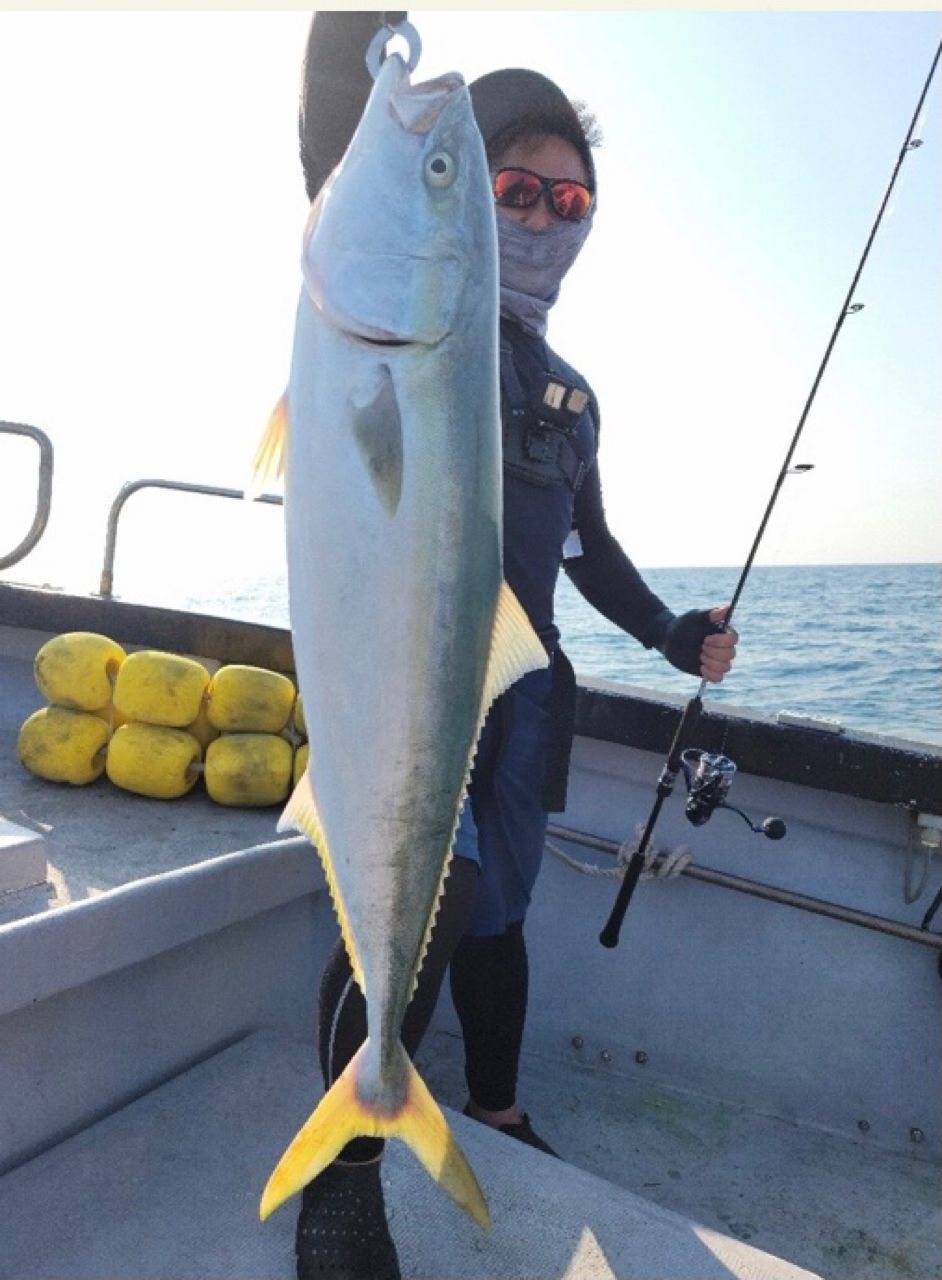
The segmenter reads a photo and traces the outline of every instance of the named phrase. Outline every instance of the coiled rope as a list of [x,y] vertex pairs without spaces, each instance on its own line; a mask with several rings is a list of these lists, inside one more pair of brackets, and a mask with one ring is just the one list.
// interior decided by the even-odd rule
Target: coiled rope
[[[566,852],[550,840],[545,840],[545,849],[572,870],[591,877],[607,879],[621,879],[625,874],[628,863],[639,847],[644,829],[643,824],[638,824],[632,837],[626,838],[619,847],[613,867],[603,867],[591,862],[584,862]],[[671,851],[660,850],[650,845],[644,854],[644,863],[640,878],[644,880],[667,880],[679,877],[692,859],[689,849],[682,845]]]

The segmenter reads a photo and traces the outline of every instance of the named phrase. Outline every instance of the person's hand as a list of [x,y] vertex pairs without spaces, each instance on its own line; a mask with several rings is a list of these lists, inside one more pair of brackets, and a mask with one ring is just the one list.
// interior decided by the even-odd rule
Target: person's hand
[[668,626],[664,638],[658,648],[676,668],[714,683],[720,682],[729,670],[735,657],[738,634],[731,628],[723,633],[716,630],[729,612],[729,604],[712,610],[691,610],[673,619]]
[[[710,682],[719,683],[729,671],[735,657],[738,634],[732,627],[718,634],[708,634],[704,639],[700,654],[700,672],[702,677]],[[724,620],[730,607],[726,605],[711,610],[708,616],[710,623],[719,624]]]
[[385,11],[319,10],[312,16],[304,59],[299,117],[300,156],[308,200],[313,201],[325,181],[343,157],[361,117],[374,81],[365,61],[365,54],[376,32],[385,25],[396,26],[407,19],[408,11]]

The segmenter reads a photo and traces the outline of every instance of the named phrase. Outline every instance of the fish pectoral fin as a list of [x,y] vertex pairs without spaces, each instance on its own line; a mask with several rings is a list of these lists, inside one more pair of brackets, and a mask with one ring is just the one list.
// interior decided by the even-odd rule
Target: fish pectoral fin
[[374,1110],[358,1095],[357,1082],[367,1056],[368,1040],[359,1050],[288,1147],[268,1181],[261,1198],[260,1215],[262,1221],[322,1172],[349,1141],[358,1136],[395,1137],[404,1141],[443,1190],[485,1230],[491,1225],[487,1205],[473,1172],[439,1108],[402,1048],[403,1068],[407,1079],[404,1103],[394,1112]]
[[353,435],[376,494],[388,515],[395,516],[401,498],[403,478],[403,437],[401,416],[394,383],[389,366],[381,364],[375,371],[373,381],[365,388],[356,388],[350,395]]
[[250,500],[258,499],[267,484],[277,482],[284,474],[288,427],[288,404],[286,391],[279,399],[269,419],[253,460],[250,477],[245,488],[245,497]]
[[494,700],[507,690],[516,680],[533,670],[544,669],[549,665],[548,655],[514,593],[506,582],[502,582],[499,593],[483,696],[482,717]]
[[319,814],[309,771],[304,771],[277,825],[276,831],[280,833],[293,830],[303,832],[312,842],[316,848],[323,867],[329,890],[355,980],[362,991],[364,987],[362,967],[357,951],[346,908],[337,880],[329,845],[321,818]]

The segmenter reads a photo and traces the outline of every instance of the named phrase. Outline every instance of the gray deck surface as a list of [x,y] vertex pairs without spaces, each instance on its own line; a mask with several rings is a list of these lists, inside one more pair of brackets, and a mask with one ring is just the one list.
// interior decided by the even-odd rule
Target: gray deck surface
[[[407,1276],[448,1275],[424,1269],[429,1258],[441,1259],[441,1239],[455,1236],[471,1269],[451,1273],[472,1276],[661,1277],[790,1274],[749,1269],[747,1249],[734,1268],[682,1272],[665,1269],[663,1255],[645,1254],[651,1222],[668,1222],[692,1269],[709,1256],[700,1238],[628,1192],[834,1280],[942,1280],[942,1203],[937,1166],[737,1108],[620,1076],[610,1069],[565,1065],[525,1052],[520,1096],[540,1131],[571,1161],[559,1197],[536,1198],[531,1173],[547,1163],[532,1152],[515,1150],[509,1169],[490,1155],[493,1143],[509,1144],[457,1115],[454,1126],[478,1171],[487,1170],[490,1197],[508,1208],[487,1246],[396,1143],[389,1159],[390,1205]],[[291,1044],[266,1057],[257,1043],[240,1067],[238,1057],[207,1064],[4,1178],[0,1192],[0,1277],[28,1280],[57,1276],[104,1280],[290,1277],[292,1213],[286,1208],[262,1229],[253,1226],[258,1186],[308,1105],[311,1048]],[[15,759],[16,733],[22,720],[43,702],[32,681],[32,652],[42,639],[27,633],[0,656],[0,812],[47,837],[54,906],[272,838],[278,810],[225,810],[197,791],[179,802],[152,801],[120,792],[104,779],[81,791],[31,778]],[[419,1055],[423,1073],[438,1100],[460,1109],[464,1101],[459,1042],[437,1022]],[[548,1271],[530,1270],[535,1239],[545,1245]],[[103,1235],[98,1209],[108,1208],[109,1231]],[[634,1239],[637,1214],[649,1225]],[[564,1167],[550,1162],[557,1183]]]
[[[833,1280],[938,1280],[942,1275],[942,1180],[934,1162],[917,1160],[729,1104],[630,1078],[596,1064],[561,1069],[558,1059],[544,1059],[531,1051],[523,1054],[519,1097],[540,1132],[568,1161],[646,1199]],[[466,1096],[461,1038],[434,1024],[416,1058],[422,1074],[438,1101],[460,1108]]]
[[[262,1033],[248,1038],[7,1175],[3,1182],[4,1225],[0,1277],[7,1280],[276,1280],[293,1276],[292,1240],[298,1201],[291,1201],[263,1225],[257,1221],[258,1194],[277,1157],[311,1108],[310,1046]],[[809,1274],[737,1240],[695,1225],[591,1174],[537,1153],[451,1112],[449,1118],[486,1191],[492,1211],[493,1229],[486,1235],[449,1202],[400,1143],[393,1143],[385,1168],[387,1204],[404,1276],[424,1280],[563,1280],[732,1280],[795,1280]]]

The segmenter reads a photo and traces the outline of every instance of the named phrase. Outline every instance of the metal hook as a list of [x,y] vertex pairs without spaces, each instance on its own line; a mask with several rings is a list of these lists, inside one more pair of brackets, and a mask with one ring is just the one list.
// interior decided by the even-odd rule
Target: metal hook
[[407,41],[409,48],[409,57],[406,65],[409,73],[413,72],[418,64],[421,53],[421,40],[414,26],[406,20],[394,26],[387,24],[380,28],[373,37],[368,47],[365,60],[368,69],[375,81],[385,58],[386,46],[393,37],[400,36]]

